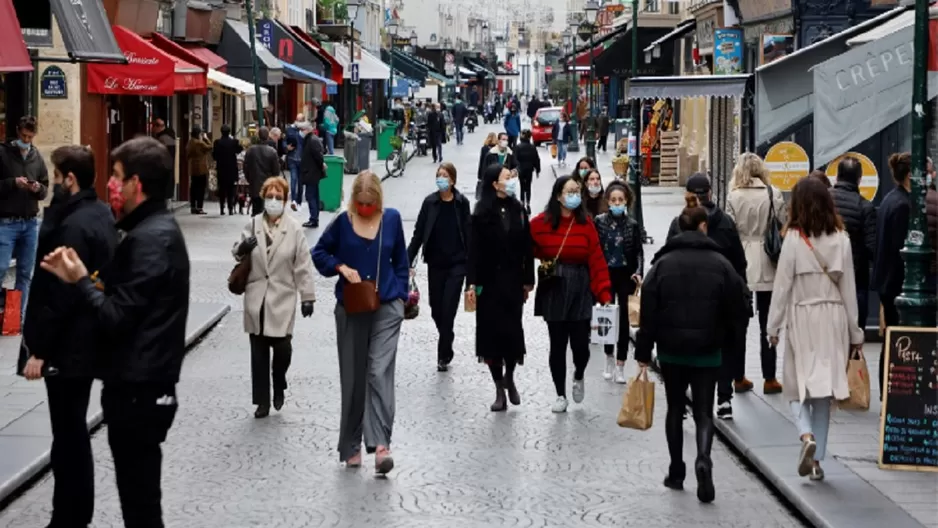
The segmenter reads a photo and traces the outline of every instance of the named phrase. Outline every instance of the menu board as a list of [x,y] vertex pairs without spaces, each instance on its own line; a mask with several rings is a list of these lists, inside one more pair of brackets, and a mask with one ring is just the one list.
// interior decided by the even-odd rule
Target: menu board
[[938,345],[938,328],[890,327],[887,331],[887,348],[884,360],[887,366],[886,389],[883,395],[881,419],[879,467],[885,469],[938,472]]

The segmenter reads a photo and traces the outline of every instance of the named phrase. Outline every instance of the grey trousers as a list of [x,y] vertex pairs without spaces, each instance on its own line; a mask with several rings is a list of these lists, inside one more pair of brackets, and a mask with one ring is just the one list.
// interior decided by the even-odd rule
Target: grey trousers
[[342,400],[340,432],[338,446],[341,461],[346,461],[360,451],[363,437],[367,453],[373,453],[378,446],[389,447],[391,438],[395,409],[394,393],[396,356],[401,325],[404,318],[404,303],[400,301],[382,304],[377,312],[351,315],[346,313],[342,305],[337,304],[334,312],[336,324]]

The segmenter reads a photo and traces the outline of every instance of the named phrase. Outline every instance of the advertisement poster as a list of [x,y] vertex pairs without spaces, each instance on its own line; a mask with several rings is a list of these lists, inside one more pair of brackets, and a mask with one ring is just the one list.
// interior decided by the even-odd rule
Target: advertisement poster
[[761,64],[764,65],[770,63],[794,52],[794,37],[791,35],[768,35],[763,35],[763,39],[761,57]]
[[810,164],[807,152],[800,146],[793,142],[784,141],[774,144],[767,153],[764,159],[765,164],[770,173],[771,184],[783,192],[790,192],[798,181],[810,173]]
[[743,34],[742,30],[734,29],[716,29],[714,32],[714,75],[728,75],[739,74],[743,72]]

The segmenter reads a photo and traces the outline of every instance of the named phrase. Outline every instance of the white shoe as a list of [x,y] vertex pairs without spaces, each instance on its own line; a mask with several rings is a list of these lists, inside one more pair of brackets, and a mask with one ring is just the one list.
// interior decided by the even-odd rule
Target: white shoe
[[606,358],[605,368],[603,374],[603,378],[607,381],[612,379],[614,370],[616,366],[614,357],[608,355]]
[[627,380],[626,375],[624,371],[624,365],[617,365],[615,368],[615,372],[614,379],[615,383],[622,384],[626,384]]
[[576,403],[580,403],[583,401],[585,393],[585,380],[573,380],[572,393],[573,401]]
[[553,413],[561,413],[566,412],[568,404],[566,397],[562,396],[558,396],[556,400],[551,409]]

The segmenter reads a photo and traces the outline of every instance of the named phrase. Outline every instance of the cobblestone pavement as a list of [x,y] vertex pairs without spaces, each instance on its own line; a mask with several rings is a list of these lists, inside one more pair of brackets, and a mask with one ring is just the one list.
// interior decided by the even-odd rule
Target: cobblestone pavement
[[[460,312],[457,319],[456,359],[450,373],[438,374],[435,369],[435,333],[424,296],[421,317],[405,323],[400,340],[397,369],[397,413],[393,446],[397,467],[387,479],[374,478],[369,456],[363,469],[349,471],[340,466],[335,448],[340,404],[330,281],[317,278],[318,310],[311,320],[298,320],[287,402],[282,412],[255,421],[250,399],[248,342],[241,329],[240,300],[228,295],[223,284],[231,265],[228,250],[247,218],[183,216],[193,263],[193,297],[231,302],[234,311],[187,357],[179,390],[181,409],[164,449],[164,503],[167,526],[183,528],[300,527],[472,527],[517,526],[794,527],[803,525],[719,442],[714,447],[716,503],[703,506],[696,501],[692,476],[684,493],[667,491],[661,484],[668,462],[663,426],[665,408],[663,387],[657,387],[655,426],[645,433],[617,428],[615,420],[623,388],[602,380],[600,355],[595,354],[587,374],[586,400],[560,416],[549,412],[554,397],[547,365],[547,337],[544,325],[527,307],[525,323],[529,356],[518,377],[524,403],[498,415],[487,410],[493,396],[488,372],[473,358],[473,316]],[[409,237],[423,196],[433,188],[434,169],[428,159],[416,159],[404,178],[385,182],[386,204],[402,210]],[[95,528],[121,526],[119,508],[105,435],[99,432],[94,439],[98,483]],[[0,514],[0,527],[33,527],[47,521],[52,485],[48,476]],[[461,170],[459,188],[472,194],[478,147],[489,126],[470,135],[460,151],[446,144],[445,153]],[[670,217],[681,200],[672,193],[653,191],[646,194],[650,232],[662,243]],[[545,166],[545,176],[535,182],[535,201],[543,204],[553,180]],[[693,435],[689,428],[685,438],[685,460],[693,461]],[[419,268],[418,283],[425,288],[425,268]]]

